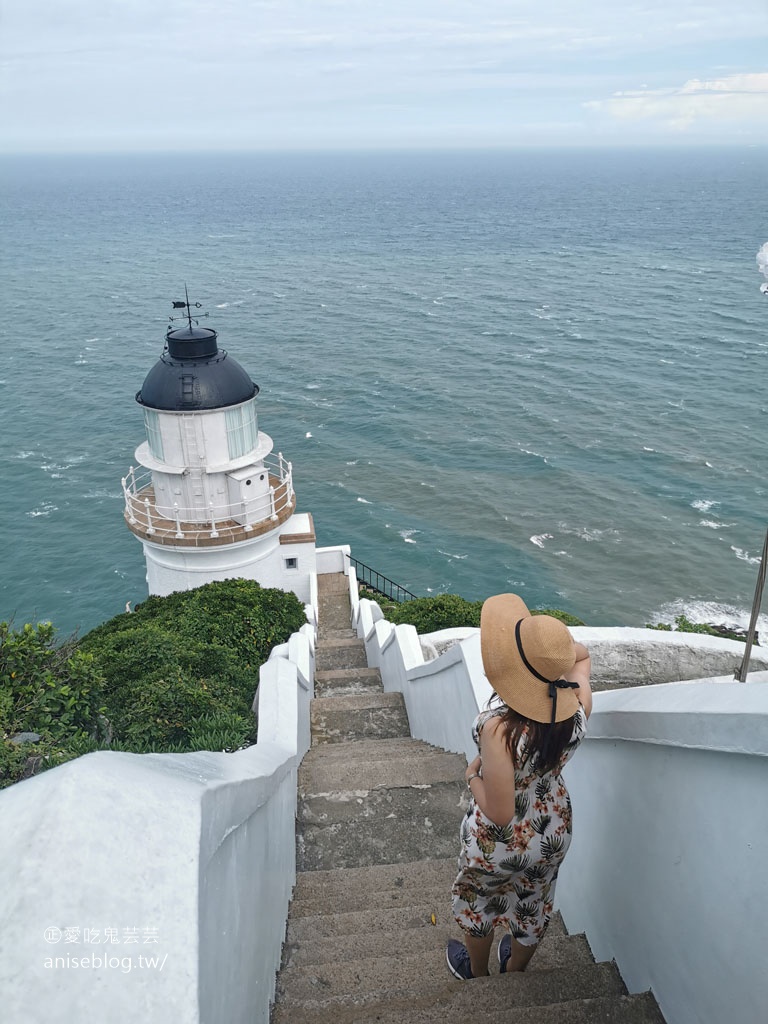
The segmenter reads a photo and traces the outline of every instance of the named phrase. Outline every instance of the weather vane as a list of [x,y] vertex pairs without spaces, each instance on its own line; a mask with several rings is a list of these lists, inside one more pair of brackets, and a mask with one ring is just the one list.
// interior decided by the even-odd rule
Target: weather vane
[[[187,319],[190,331],[192,328],[192,324],[198,325],[198,319],[193,317],[191,313],[192,308],[200,309],[202,306],[201,302],[190,303],[189,299],[187,286],[185,282],[185,291],[186,301],[172,301],[172,307],[174,310],[179,309],[185,309],[187,312],[177,317],[169,316],[169,320],[172,323],[178,320]],[[198,315],[200,317],[208,317],[210,313],[206,312]]]

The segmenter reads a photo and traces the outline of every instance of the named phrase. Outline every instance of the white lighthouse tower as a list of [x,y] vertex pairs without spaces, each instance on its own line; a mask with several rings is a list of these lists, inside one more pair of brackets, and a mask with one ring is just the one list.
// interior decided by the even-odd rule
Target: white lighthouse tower
[[186,302],[188,326],[168,329],[165,349],[135,397],[143,409],[147,440],[135,450],[139,470],[132,466],[122,482],[125,499],[125,519],[130,530],[143,542],[149,593],[157,596],[192,589],[211,581],[239,577],[255,580],[264,586],[293,591],[304,604],[310,601],[310,579],[316,570],[314,525],[310,513],[297,514],[291,463],[273,452],[273,440],[257,427],[256,399],[259,389],[243,368],[217,344],[217,332],[193,322]]

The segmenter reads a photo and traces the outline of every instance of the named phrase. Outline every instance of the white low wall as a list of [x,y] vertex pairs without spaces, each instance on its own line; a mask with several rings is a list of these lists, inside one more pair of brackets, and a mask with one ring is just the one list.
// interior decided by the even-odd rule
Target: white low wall
[[[558,903],[570,931],[584,931],[598,959],[615,959],[630,991],[652,989],[669,1024],[750,1024],[763,1019],[768,1001],[768,977],[763,960],[768,944],[768,888],[763,879],[768,833],[768,672],[753,672],[747,685],[725,677],[596,692],[586,740],[565,771],[574,806],[574,839],[558,883]],[[493,692],[483,672],[478,632],[426,664],[413,626],[392,626],[368,600],[361,600],[352,621],[365,641],[370,663],[380,666],[385,689],[403,692],[413,736],[471,757],[476,753],[470,734],[471,722]],[[591,648],[609,642],[604,629],[597,638],[581,628],[571,631]],[[661,633],[661,644],[678,656],[673,634]],[[694,643],[721,645],[729,641],[695,635]]]
[[0,1016],[4,1024],[60,1024],[96,1020],[109,1024],[139,1019],[148,1024],[182,1021],[189,1024],[267,1024],[295,872],[296,770],[309,745],[309,711],[314,675],[314,628],[307,624],[262,665],[258,692],[259,742],[240,752],[142,755],[113,752],[95,752],[0,792]]
[[[744,646],[742,642],[701,634],[623,627],[571,627],[572,636],[589,647],[592,664],[592,683],[594,689],[611,689],[624,686],[635,686],[734,674],[743,659]],[[462,640],[479,633],[479,629],[462,628],[444,630],[419,636],[425,659],[431,660]],[[752,647],[750,671],[768,670],[768,651],[760,647]]]
[[724,679],[671,684],[597,694],[586,740],[565,772],[574,808],[574,838],[558,882],[558,901],[569,931],[585,931],[597,959],[615,958],[630,992],[652,988],[669,1024],[752,1024],[765,1018],[768,996],[765,954],[768,949],[768,886],[764,877],[768,844],[768,673],[759,673],[743,684]]
[[316,549],[316,567],[317,574],[338,573],[347,573],[349,569],[351,549],[349,545],[340,545],[336,546],[319,548]]

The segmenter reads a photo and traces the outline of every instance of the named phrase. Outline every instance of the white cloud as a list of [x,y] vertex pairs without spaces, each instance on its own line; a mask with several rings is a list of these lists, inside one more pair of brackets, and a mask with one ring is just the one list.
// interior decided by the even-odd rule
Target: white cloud
[[737,123],[746,121],[764,123],[768,120],[768,72],[732,75],[710,80],[690,79],[681,86],[667,89],[642,89],[617,92],[610,99],[586,102],[584,106],[622,120],[656,120],[675,130],[684,130],[699,122],[716,120]]
[[[739,94],[735,84],[751,63],[768,33],[766,0],[729,0],[727,8],[698,0],[640,0],[625,6],[613,0],[547,0],[446,0],[161,0],[0,0],[4,9],[0,53],[6,65],[5,102],[0,109],[0,146],[12,148],[72,148],[122,144],[131,149],[162,142],[168,148],[199,145],[201,138],[215,145],[277,145],[315,142],[316,135],[356,146],[364,130],[383,144],[397,145],[406,110],[415,134],[434,132],[446,146],[461,143],[461,132],[475,140],[482,124],[486,143],[539,141],[547,124],[547,140],[605,143],[616,135],[617,118],[623,118],[626,139],[665,137],[670,123],[680,127],[697,121],[720,125],[723,135],[735,134],[726,118],[752,117],[749,131],[755,138],[766,124],[762,93]],[[659,90],[658,86],[694,74],[732,85],[724,90],[694,79],[679,89]],[[584,102],[605,96],[585,112]],[[712,52],[725,67],[712,67]],[[630,83],[635,92],[614,92]]]

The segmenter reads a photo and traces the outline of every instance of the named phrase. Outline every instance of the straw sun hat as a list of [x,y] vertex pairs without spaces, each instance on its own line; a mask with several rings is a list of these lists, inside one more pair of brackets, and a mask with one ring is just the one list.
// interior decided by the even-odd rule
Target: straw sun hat
[[481,651],[485,673],[492,687],[505,704],[525,717],[543,723],[560,722],[572,717],[578,709],[577,684],[568,682],[563,678],[575,665],[574,643],[566,626],[555,618],[545,615],[532,616],[522,599],[514,594],[500,594],[485,600],[481,613]]

